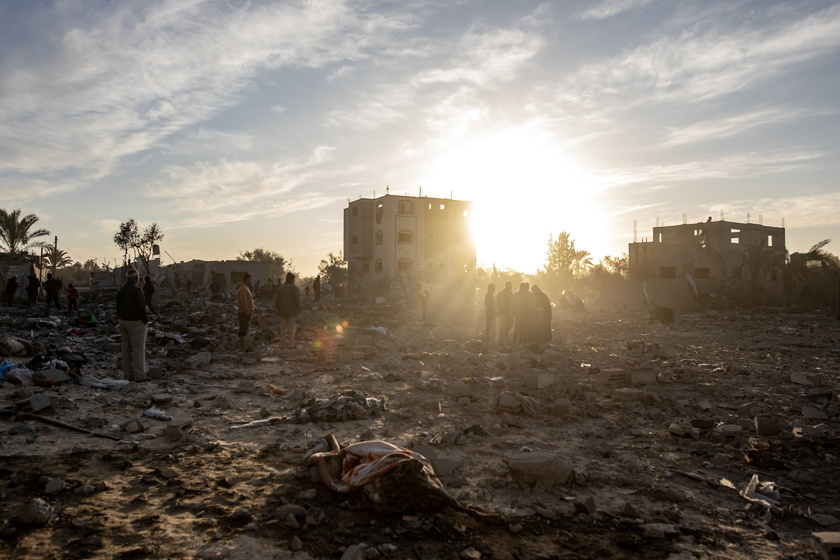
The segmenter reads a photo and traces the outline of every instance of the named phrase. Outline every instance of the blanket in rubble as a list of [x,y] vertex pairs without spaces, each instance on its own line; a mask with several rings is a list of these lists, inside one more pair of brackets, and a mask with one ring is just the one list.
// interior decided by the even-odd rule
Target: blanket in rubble
[[421,454],[385,441],[368,441],[355,443],[342,448],[331,433],[325,439],[324,446],[326,450],[312,453],[308,459],[318,470],[323,483],[335,492],[346,493],[361,490],[374,510],[393,513],[405,513],[417,511],[430,512],[449,506],[458,506],[457,501],[448,494],[436,474],[430,462]]

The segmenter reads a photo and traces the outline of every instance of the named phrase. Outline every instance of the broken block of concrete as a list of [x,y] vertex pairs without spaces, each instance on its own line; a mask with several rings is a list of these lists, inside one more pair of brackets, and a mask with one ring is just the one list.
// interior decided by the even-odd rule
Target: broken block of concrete
[[658,375],[656,370],[652,368],[632,368],[629,373],[629,380],[631,385],[648,385],[655,384],[657,381]]
[[711,433],[711,438],[720,443],[727,444],[736,444],[740,443],[744,436],[744,430],[740,425],[734,424],[724,424],[717,427],[718,428]]
[[802,407],[802,412],[803,416],[807,419],[818,420],[828,420],[829,418],[828,414],[820,407],[815,405],[809,404],[804,404]]
[[572,401],[567,398],[560,398],[550,405],[549,411],[551,415],[558,416],[566,416],[571,415],[572,411]]
[[772,415],[766,414],[760,414],[755,416],[753,420],[756,433],[759,435],[766,436],[779,435],[782,431],[782,426],[778,418]]
[[606,386],[624,385],[628,382],[626,369],[618,368],[606,368],[600,371],[600,379],[602,384]]
[[796,384],[808,386],[820,386],[824,384],[824,380],[822,375],[817,373],[793,372],[790,376],[790,381]]
[[138,433],[146,430],[149,425],[136,418],[130,418],[122,423],[120,426],[121,430],[130,433]]
[[526,375],[524,381],[526,386],[533,389],[542,389],[550,386],[554,384],[555,377],[554,374],[542,372],[540,373],[534,373]]
[[574,471],[572,467],[556,454],[544,452],[535,452],[533,453],[523,453],[515,454],[504,459],[510,470],[512,477],[517,483],[530,485],[537,483],[541,483],[547,486],[565,485],[574,475]]
[[48,368],[43,370],[39,370],[37,373],[55,386],[59,386],[73,380],[73,378],[65,372],[55,368]]
[[738,408],[738,414],[739,418],[744,419],[750,419],[754,417],[758,414],[759,410],[759,404],[756,402],[750,402],[740,405]]
[[185,366],[189,368],[194,369],[205,366],[208,366],[210,363],[213,355],[209,352],[200,352],[193,356],[192,356],[185,361]]
[[246,352],[248,353],[243,353],[239,355],[240,363],[247,365],[253,365],[259,362],[262,356],[257,352]]
[[812,534],[812,541],[822,560],[840,560],[840,532],[816,532]]
[[451,387],[451,395],[456,398],[467,397],[472,396],[473,392],[472,388],[464,382],[459,380],[454,382]]
[[162,367],[153,366],[148,368],[147,375],[148,379],[162,379],[164,375]]
[[52,405],[51,401],[48,395],[44,393],[40,393],[31,397],[31,398],[18,402],[16,406],[27,408],[33,412],[37,412],[51,407]]

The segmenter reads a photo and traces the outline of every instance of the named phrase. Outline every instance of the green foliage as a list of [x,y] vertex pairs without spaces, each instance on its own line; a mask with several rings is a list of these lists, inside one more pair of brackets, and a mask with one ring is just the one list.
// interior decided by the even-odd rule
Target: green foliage
[[318,270],[322,278],[322,282],[331,284],[333,288],[340,291],[346,288],[348,275],[348,267],[347,262],[343,257],[341,252],[337,255],[330,252],[325,259],[321,259]]
[[287,261],[284,257],[277,252],[268,250],[261,248],[257,248],[253,250],[241,252],[237,255],[236,260],[243,260],[266,263],[275,263],[280,265],[282,270],[290,269],[292,265],[291,261]]
[[141,235],[138,224],[133,218],[120,224],[118,232],[114,235],[114,242],[118,247],[124,251],[124,264],[128,264],[128,252],[132,251],[135,259],[139,257],[148,270],[148,263],[153,253],[154,246],[164,239],[164,235],[157,224],[153,223],[145,228]]
[[50,232],[44,229],[32,230],[32,228],[39,219],[35,214],[29,214],[21,217],[21,210],[17,209],[9,212],[0,208],[0,241],[5,249],[9,254],[16,254],[21,253],[30,248],[44,245],[44,242],[36,242],[34,238],[49,236]]

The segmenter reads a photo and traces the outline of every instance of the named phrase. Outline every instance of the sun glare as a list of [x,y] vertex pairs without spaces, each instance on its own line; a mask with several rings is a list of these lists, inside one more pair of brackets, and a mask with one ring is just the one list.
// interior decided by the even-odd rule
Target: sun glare
[[548,236],[568,230],[578,249],[588,250],[596,261],[600,258],[602,217],[597,210],[597,192],[585,169],[569,156],[565,149],[554,139],[529,129],[511,129],[463,143],[438,160],[424,185],[441,185],[452,191],[456,199],[474,201],[473,230],[476,242],[479,266],[495,266],[530,273],[544,266]]

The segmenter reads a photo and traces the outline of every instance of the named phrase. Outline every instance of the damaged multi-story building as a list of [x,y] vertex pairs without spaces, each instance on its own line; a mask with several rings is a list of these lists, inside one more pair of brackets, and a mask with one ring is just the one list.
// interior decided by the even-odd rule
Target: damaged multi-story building
[[687,294],[697,299],[721,297],[761,299],[767,301],[778,301],[783,298],[784,286],[782,274],[786,255],[785,228],[727,221],[712,221],[710,217],[706,222],[654,227],[652,240],[629,243],[629,275],[631,280],[646,280],[657,293],[649,295],[653,299],[666,292],[669,300],[676,297],[674,286],[687,287]]
[[344,213],[344,255],[348,265],[348,283],[351,289],[361,289],[382,280],[397,278],[425,279],[431,282],[446,282],[462,275],[475,273],[476,251],[470,224],[472,203],[468,201],[420,196],[416,197],[387,194],[376,198],[363,198],[350,202]]

